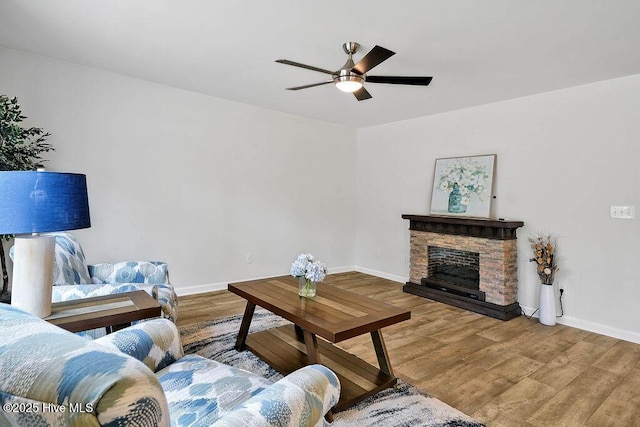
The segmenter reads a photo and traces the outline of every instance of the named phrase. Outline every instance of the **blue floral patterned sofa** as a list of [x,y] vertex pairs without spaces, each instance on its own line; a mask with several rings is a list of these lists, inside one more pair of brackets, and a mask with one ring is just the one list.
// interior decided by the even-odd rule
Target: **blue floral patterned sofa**
[[334,373],[322,365],[309,365],[274,383],[251,373],[195,355],[184,355],[176,326],[167,319],[155,319],[132,326],[93,341],[66,331],[12,306],[0,302],[0,426],[133,426],[143,427],[162,426],[320,426],[325,424],[324,415],[339,401],[340,385]]
[[[52,301],[57,302],[140,290],[144,290],[155,298],[161,306],[163,317],[176,321],[178,313],[178,297],[169,281],[168,266],[164,262],[133,261],[114,263],[104,263],[93,265],[87,265],[83,250],[76,238],[70,233],[50,233],[55,237],[54,279],[53,284]],[[10,252],[13,259],[13,247]]]

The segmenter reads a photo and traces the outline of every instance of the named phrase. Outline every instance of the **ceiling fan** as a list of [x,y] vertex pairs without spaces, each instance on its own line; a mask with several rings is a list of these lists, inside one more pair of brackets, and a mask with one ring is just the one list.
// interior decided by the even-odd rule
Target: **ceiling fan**
[[358,63],[354,63],[352,56],[357,52],[360,46],[357,42],[348,42],[343,44],[343,49],[349,57],[346,63],[337,72],[284,59],[279,59],[275,62],[320,72],[331,75],[333,80],[296,87],[286,88],[288,90],[299,90],[334,83],[337,88],[345,92],[353,93],[359,102],[373,97],[364,87],[364,82],[410,85],[428,86],[433,77],[384,76],[368,76],[366,73],[395,54],[396,53],[377,45],[366,54]]

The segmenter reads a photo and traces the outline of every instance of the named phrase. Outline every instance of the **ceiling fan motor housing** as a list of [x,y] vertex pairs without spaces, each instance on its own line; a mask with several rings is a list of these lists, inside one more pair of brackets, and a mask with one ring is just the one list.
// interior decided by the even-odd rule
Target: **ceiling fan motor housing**
[[343,44],[343,49],[346,53],[350,55],[355,54],[358,50],[360,46],[360,44],[356,42],[347,42]]

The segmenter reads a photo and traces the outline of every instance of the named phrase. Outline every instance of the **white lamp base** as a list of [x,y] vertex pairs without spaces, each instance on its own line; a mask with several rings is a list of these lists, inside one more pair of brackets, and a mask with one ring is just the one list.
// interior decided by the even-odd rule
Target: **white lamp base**
[[30,313],[42,318],[51,315],[51,304],[53,280],[53,268],[55,236],[26,235],[15,237],[15,244],[11,304]]

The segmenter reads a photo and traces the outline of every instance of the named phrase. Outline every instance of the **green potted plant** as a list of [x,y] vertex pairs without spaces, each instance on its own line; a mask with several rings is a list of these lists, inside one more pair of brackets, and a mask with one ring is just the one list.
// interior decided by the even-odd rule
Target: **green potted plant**
[[[11,98],[5,95],[0,95],[0,171],[35,170],[41,166],[44,161],[41,157],[42,153],[55,150],[46,140],[51,135],[40,128],[32,127],[24,127],[20,124],[27,117],[22,115],[21,109],[16,97]],[[0,261],[2,268],[2,291],[0,295],[0,301],[5,302],[11,301],[8,291],[9,280],[6,259],[3,242],[11,239],[13,235],[0,235]]]

